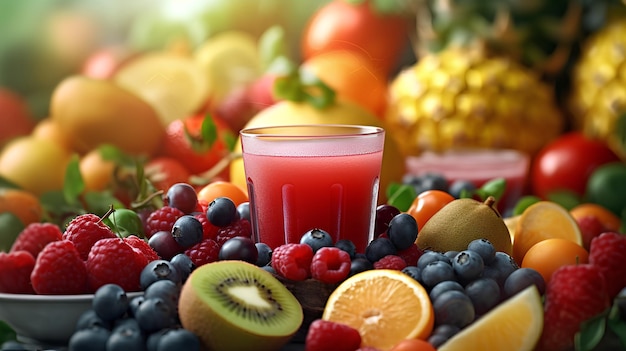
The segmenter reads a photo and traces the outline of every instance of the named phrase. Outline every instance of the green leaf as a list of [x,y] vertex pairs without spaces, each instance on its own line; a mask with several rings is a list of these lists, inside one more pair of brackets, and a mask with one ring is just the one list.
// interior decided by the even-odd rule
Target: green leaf
[[109,191],[104,191],[94,192],[90,191],[84,194],[84,199],[86,206],[87,211],[95,214],[101,217],[109,210],[112,205],[116,209],[120,209],[126,207]]
[[16,339],[16,334],[14,330],[5,322],[4,321],[0,321],[0,345],[8,341],[15,341]]
[[21,189],[21,187],[15,183],[9,180],[3,176],[0,176],[0,188],[6,188],[17,189]]
[[626,153],[626,113],[622,113],[617,119],[615,123],[615,127],[614,132],[618,145],[621,149],[622,153]]
[[581,203],[581,199],[579,195],[569,190],[561,190],[552,192],[547,195],[547,200],[554,202],[562,206],[568,210],[570,210],[576,206]]
[[538,197],[533,195],[528,195],[520,198],[517,202],[513,210],[513,215],[519,215],[523,213],[526,208],[535,203],[540,201],[542,200]]
[[575,347],[577,351],[588,351],[593,350],[602,339],[606,330],[606,313],[603,313],[582,323],[580,331],[575,336]]
[[407,211],[417,195],[413,186],[405,184],[395,183],[391,183],[387,189],[387,204],[395,207],[399,210],[403,212]]
[[276,25],[269,28],[264,32],[262,34],[258,42],[258,50],[262,68],[265,70],[272,66],[273,62],[279,57],[288,57],[288,49],[286,43],[285,31],[280,25]]
[[218,139],[218,134],[217,127],[214,120],[210,114],[206,114],[202,122],[201,131],[202,139],[206,146],[207,150],[211,148]]
[[235,148],[238,138],[235,134],[230,131],[226,131],[223,135],[223,140],[225,144],[228,151],[232,152]]
[[475,191],[475,194],[479,196],[483,201],[485,200],[490,196],[494,197],[497,202],[503,195],[506,188],[506,178],[495,178],[490,180],[483,184],[480,188]]
[[63,193],[65,200],[68,204],[75,204],[79,203],[79,197],[85,188],[85,184],[80,171],[79,164],[80,160],[78,155],[74,154],[71,158],[67,166],[64,180]]
[[622,347],[622,349],[626,349],[626,321],[619,319],[615,320],[609,320],[608,322],[608,326],[611,331],[618,337],[621,343]]
[[14,214],[10,212],[0,212],[0,252],[9,252],[15,240],[19,234],[25,227],[24,223]]
[[127,154],[117,147],[113,145],[107,144],[102,144],[98,149],[102,158],[105,160],[114,162],[117,165],[121,166],[130,167],[134,166],[135,162],[135,158]]

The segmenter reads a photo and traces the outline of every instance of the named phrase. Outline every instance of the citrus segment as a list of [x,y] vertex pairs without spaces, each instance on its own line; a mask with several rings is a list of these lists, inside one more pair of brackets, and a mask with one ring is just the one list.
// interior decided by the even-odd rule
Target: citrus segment
[[528,207],[521,215],[515,229],[515,237],[513,245],[513,257],[518,264],[521,264],[525,254],[533,245],[543,240],[553,238],[563,238],[574,242],[582,246],[582,238],[580,229],[577,223],[567,209],[556,203],[549,201],[540,201]]
[[434,312],[427,291],[417,281],[400,271],[384,269],[366,271],[352,276],[339,285],[329,297],[323,313],[323,319],[346,324],[351,326],[359,331],[362,337],[362,345],[375,347],[381,350],[389,350],[403,339],[416,338],[425,339],[430,335],[434,324]]
[[540,294],[534,285],[520,292],[501,304],[469,326],[465,328],[441,346],[437,351],[452,351],[472,349],[496,351],[500,350],[515,351],[533,350],[541,335],[543,328],[543,307]]

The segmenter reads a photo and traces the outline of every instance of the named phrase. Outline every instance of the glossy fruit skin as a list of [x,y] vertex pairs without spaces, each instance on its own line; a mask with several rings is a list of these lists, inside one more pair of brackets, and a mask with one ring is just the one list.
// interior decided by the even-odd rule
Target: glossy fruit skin
[[418,232],[425,224],[433,215],[447,204],[453,201],[455,198],[447,192],[440,190],[426,190],[428,191],[421,192],[415,199],[407,211],[407,213],[414,217],[418,226]]
[[332,1],[313,14],[304,30],[301,43],[303,57],[307,58],[334,50],[355,50],[364,54],[371,59],[374,64],[385,73],[389,73],[395,64],[408,39],[408,22],[401,17],[390,15],[384,15],[376,13],[374,8],[370,1],[364,1],[359,4],[352,4],[347,1]]
[[596,168],[603,164],[619,160],[618,156],[603,142],[591,139],[578,132],[571,132],[563,135],[543,147],[535,157],[530,170],[532,189],[533,193],[545,199],[552,192],[562,190],[569,190],[580,196],[584,195],[588,179]]
[[586,194],[588,201],[599,204],[612,212],[617,216],[621,218],[626,207],[626,197],[623,195],[626,194],[626,163],[616,162],[612,162],[600,166],[594,170],[587,183]]

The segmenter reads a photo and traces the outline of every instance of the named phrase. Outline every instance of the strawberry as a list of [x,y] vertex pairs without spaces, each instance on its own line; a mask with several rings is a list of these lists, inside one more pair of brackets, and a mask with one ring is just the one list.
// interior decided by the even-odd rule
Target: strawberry
[[40,253],[36,260],[35,266],[30,277],[34,291],[39,294],[80,294],[88,292],[87,277],[87,272],[83,261],[78,250],[73,242],[68,240],[62,240],[49,243]]
[[146,165],[145,164],[144,170],[146,177],[151,182],[155,189],[164,191],[165,193],[173,184],[184,182],[188,182],[191,172],[176,159],[171,157],[156,157],[148,161]]
[[101,218],[94,214],[90,213],[79,215],[72,219],[63,233],[62,239],[71,241],[75,246],[83,260],[87,260],[91,247],[99,240],[107,238],[116,238],[116,236],[108,226],[102,222]]
[[170,232],[176,220],[184,215],[182,211],[176,208],[168,206],[164,206],[156,210],[151,213],[146,220],[145,225],[144,232],[149,239],[155,232],[164,231]]
[[606,232],[593,239],[591,243],[589,255],[589,263],[598,267],[605,279],[609,296],[612,300],[617,295],[622,288],[626,287],[626,236],[615,232]]
[[131,235],[123,239],[126,243],[132,247],[136,252],[140,253],[145,256],[148,262],[159,259],[157,252],[145,241],[135,235]]
[[329,350],[329,345],[332,345],[332,351],[356,351],[361,346],[361,337],[359,331],[349,325],[320,319],[316,319],[310,324],[305,341],[305,351],[324,351]]
[[549,351],[556,351],[565,350],[573,346],[575,334],[579,331],[581,323],[605,311],[611,305],[607,292],[604,278],[601,271],[597,266],[590,264],[579,264],[562,266],[554,272],[546,289],[544,312],[544,327],[542,335],[539,341],[538,350]]
[[63,234],[57,225],[50,223],[32,223],[25,227],[19,234],[12,246],[10,252],[23,250],[28,251],[35,259],[40,251],[50,242],[62,240],[62,236]]
[[135,250],[126,241],[119,238],[109,238],[103,239],[94,244],[88,256],[86,264],[87,270],[89,274],[89,285],[92,291],[96,291],[100,286],[110,283],[119,285],[127,292],[137,291],[141,290],[140,285],[140,275],[142,270],[149,262],[142,253]]
[[35,259],[32,254],[27,251],[21,250],[12,250],[10,253],[0,252],[0,292],[4,293],[23,294],[32,294],[35,293],[31,284],[30,277],[35,265]]
[[273,251],[271,261],[271,266],[275,269],[278,274],[287,279],[297,281],[301,281],[309,278],[311,274],[310,269],[314,253],[310,245],[294,243],[279,245]]
[[219,255],[220,247],[215,240],[209,238],[207,238],[196,244],[185,250],[185,254],[191,259],[194,264],[198,267],[202,265],[216,261],[219,259]]
[[229,239],[239,236],[251,238],[252,234],[252,230],[250,222],[246,219],[239,219],[230,224],[229,224],[224,227],[219,227],[216,240],[220,247]]

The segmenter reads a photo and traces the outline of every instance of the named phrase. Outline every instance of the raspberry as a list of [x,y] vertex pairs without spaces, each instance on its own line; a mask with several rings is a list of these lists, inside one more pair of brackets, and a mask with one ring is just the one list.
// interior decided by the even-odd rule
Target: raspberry
[[600,234],[597,238],[592,239],[589,254],[589,263],[598,267],[605,279],[608,293],[612,300],[619,292],[622,288],[626,287],[626,255],[626,236],[615,232],[607,232]]
[[219,227],[217,234],[217,242],[220,247],[229,239],[234,237],[241,236],[251,238],[252,232],[251,225],[249,221],[245,219],[239,219],[234,222],[227,225],[223,227]]
[[116,236],[109,227],[105,225],[97,215],[93,214],[85,214],[77,216],[71,220],[63,234],[62,239],[72,241],[83,260],[87,260],[91,247],[99,240],[107,238],[116,238]]
[[159,259],[157,252],[145,241],[135,235],[131,235],[126,238],[122,239],[137,252],[138,252],[145,256],[148,262]]
[[331,347],[333,351],[355,351],[361,346],[361,336],[358,330],[348,325],[336,322],[328,321],[320,319],[316,319],[310,324],[305,341],[305,351],[326,351]]
[[63,240],[50,243],[41,251],[36,260],[35,266],[31,275],[31,281],[34,291],[39,294],[80,294],[88,292],[87,273],[85,265],[75,244],[69,240]]
[[349,275],[351,266],[351,260],[348,253],[336,247],[321,247],[313,256],[310,269],[312,277],[313,278],[324,283],[333,284],[344,280]]
[[208,219],[204,213],[200,213],[193,216],[202,224],[203,232],[203,239],[208,239],[217,240],[217,236],[219,227],[216,226],[211,223]]
[[423,253],[423,251],[415,244],[414,244],[405,249],[397,252],[397,255],[403,259],[406,263],[407,266],[417,266],[417,262]]
[[374,269],[387,269],[400,270],[404,269],[407,265],[405,261],[400,257],[396,255],[387,255],[377,261],[373,263]]
[[170,232],[176,220],[184,215],[182,211],[176,208],[167,206],[163,206],[150,214],[147,219],[145,225],[145,235],[149,238],[155,233],[159,231],[165,231]]
[[310,275],[310,271],[313,254],[312,248],[306,244],[301,244],[291,243],[279,246],[273,250],[271,264],[278,274],[287,279],[298,281],[307,279]]
[[22,230],[11,247],[11,252],[24,250],[29,252],[35,259],[43,248],[50,242],[62,240],[62,236],[63,234],[57,225],[50,223],[31,223]]
[[220,248],[216,241],[209,239],[203,239],[200,243],[196,244],[191,247],[186,249],[184,253],[191,259],[194,264],[198,267],[205,264],[217,261],[219,256],[219,252]]
[[110,283],[119,285],[127,292],[137,291],[141,290],[140,285],[140,275],[142,270],[149,263],[144,255],[136,252],[133,248],[124,241],[118,238],[111,238],[98,241],[91,249],[86,265],[89,273],[89,285],[93,292],[103,285]]
[[21,250],[12,251],[10,253],[0,252],[0,292],[4,293],[21,294],[32,294],[35,293],[31,284],[30,277],[35,265],[35,259],[32,254],[27,251]]

